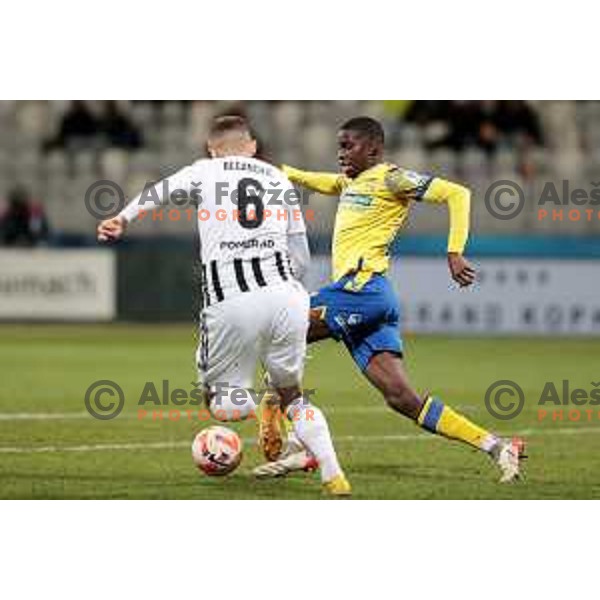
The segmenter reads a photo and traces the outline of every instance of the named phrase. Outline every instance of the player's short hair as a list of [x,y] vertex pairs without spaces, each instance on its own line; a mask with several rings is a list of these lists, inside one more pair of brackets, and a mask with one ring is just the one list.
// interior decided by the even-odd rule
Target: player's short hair
[[345,122],[340,128],[340,130],[344,130],[356,132],[369,139],[376,142],[384,143],[384,131],[382,125],[376,120],[370,117],[362,116],[353,118]]
[[214,139],[231,132],[242,133],[246,133],[252,137],[251,129],[247,121],[244,117],[237,115],[226,115],[215,118],[212,122],[209,131],[209,139]]

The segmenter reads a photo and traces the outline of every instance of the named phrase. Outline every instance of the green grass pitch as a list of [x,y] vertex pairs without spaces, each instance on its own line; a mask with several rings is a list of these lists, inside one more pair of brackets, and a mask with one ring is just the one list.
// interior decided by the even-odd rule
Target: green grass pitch
[[[299,474],[280,481],[254,481],[249,470],[261,460],[254,443],[246,441],[244,460],[234,475],[223,479],[201,476],[192,464],[189,447],[192,436],[207,424],[184,417],[177,422],[165,419],[137,419],[138,400],[145,381],[169,380],[171,386],[189,390],[194,379],[192,327],[183,325],[0,325],[0,498],[69,498],[318,499],[322,497],[317,474]],[[355,499],[434,498],[600,498],[600,420],[596,409],[590,422],[561,421],[538,420],[538,400],[545,382],[569,379],[572,386],[591,390],[591,382],[600,380],[600,346],[597,339],[458,338],[426,336],[406,336],[407,364],[417,390],[429,389],[479,423],[502,433],[526,432],[529,455],[525,482],[505,487],[496,483],[497,472],[487,457],[459,443],[424,434],[410,422],[386,409],[380,396],[361,376],[341,344],[330,342],[311,347],[304,386],[316,389],[314,401],[326,411],[342,463],[353,486]],[[99,378],[117,381],[127,394],[124,412],[112,421],[98,421],[86,415],[83,400],[86,388]],[[483,399],[487,386],[499,379],[517,380],[526,393],[525,410],[513,421],[497,421],[486,412]],[[255,422],[232,425],[247,441],[255,436]]]

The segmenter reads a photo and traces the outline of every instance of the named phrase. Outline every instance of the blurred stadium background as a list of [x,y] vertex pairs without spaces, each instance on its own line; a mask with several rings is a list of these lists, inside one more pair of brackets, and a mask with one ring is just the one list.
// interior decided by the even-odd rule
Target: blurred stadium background
[[[193,370],[193,222],[167,220],[138,222],[124,243],[101,249],[95,242],[96,219],[85,210],[84,193],[96,180],[115,180],[131,198],[144,186],[203,156],[208,123],[214,115],[247,114],[258,136],[263,157],[309,169],[336,169],[335,129],[351,116],[368,115],[381,119],[386,127],[388,158],[409,169],[432,172],[463,183],[473,190],[471,238],[466,252],[479,266],[479,280],[473,289],[459,291],[451,284],[445,261],[448,216],[445,207],[415,204],[408,226],[391,250],[398,259],[391,269],[402,303],[409,369],[418,389],[433,389],[489,427],[526,432],[536,445],[527,487],[500,491],[478,457],[434,442],[425,454],[410,424],[387,412],[338,344],[322,343],[307,368],[308,385],[317,386],[359,497],[597,497],[598,446],[596,428],[564,420],[538,422],[536,401],[546,381],[566,379],[587,389],[597,378],[597,335],[600,331],[600,217],[594,203],[546,207],[565,210],[561,219],[539,218],[538,199],[547,182],[591,191],[600,185],[600,102],[552,101],[254,101],[250,102],[46,101],[1,101],[0,108],[0,365],[3,373],[0,402],[1,497],[313,497],[318,481],[307,488],[302,480],[258,487],[243,474],[227,484],[199,479],[191,470],[187,453],[190,423],[135,422],[135,404],[128,404],[144,381],[166,379],[188,387]],[[326,280],[336,199],[310,196],[316,219],[307,223],[313,253],[312,290]],[[127,409],[116,421],[96,422],[83,412],[83,395],[89,383],[106,377],[121,383],[128,397]],[[515,379],[527,396],[526,410],[512,422],[494,420],[482,406],[487,387],[498,379]],[[513,219],[497,219],[485,208],[485,191],[497,180],[512,180],[525,191],[525,208]],[[593,209],[591,218],[569,219],[571,208]],[[570,437],[556,434],[574,432],[582,434],[574,446]],[[243,424],[239,431],[252,437],[253,424]],[[28,321],[60,323],[39,328]],[[251,453],[245,462],[255,464],[259,455]],[[411,332],[437,334],[413,339]],[[115,321],[109,328],[94,324]]]
[[[468,253],[475,258],[586,259],[600,257],[598,212],[590,219],[564,220],[538,219],[536,200],[549,180],[561,190],[562,180],[569,179],[570,189],[581,187],[590,191],[600,172],[600,102],[550,101],[531,102],[515,101],[255,101],[251,102],[123,101],[6,101],[0,102],[0,239],[5,246],[93,247],[96,219],[85,209],[84,192],[97,180],[107,179],[117,182],[131,198],[149,181],[157,180],[204,155],[204,142],[210,118],[220,114],[237,113],[248,115],[261,141],[261,154],[277,163],[283,162],[309,169],[336,169],[335,130],[346,118],[364,113],[383,120],[387,132],[388,159],[413,170],[424,170],[465,183],[473,190],[472,233]],[[129,241],[118,248],[117,306],[103,314],[125,319],[188,320],[189,314],[190,269],[192,222],[148,219],[131,229]],[[443,256],[447,227],[446,209],[416,205],[407,230],[392,251],[404,257]],[[496,219],[482,201],[490,184],[499,180],[513,180],[525,191],[526,205],[518,217],[508,220]],[[335,199],[314,196],[309,200],[317,218],[307,224],[314,252],[327,255],[336,207]],[[14,281],[5,279],[0,284],[4,320],[11,318],[9,303],[21,306],[17,316],[26,316],[26,306],[20,304]],[[521,290],[531,286],[537,277],[520,273]],[[326,276],[326,267],[316,269],[315,286]],[[64,318],[84,318],[83,314],[66,308]],[[77,288],[85,291],[85,277],[81,277]],[[509,275],[500,273],[496,279],[510,279]],[[9,210],[14,203],[28,206]]]

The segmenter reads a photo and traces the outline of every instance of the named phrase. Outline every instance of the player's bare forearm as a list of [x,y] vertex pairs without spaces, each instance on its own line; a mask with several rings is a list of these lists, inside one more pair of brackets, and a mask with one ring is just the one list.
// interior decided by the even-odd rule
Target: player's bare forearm
[[453,252],[448,252],[448,264],[452,279],[458,283],[462,288],[470,285],[474,282],[476,273],[474,268],[464,257],[461,253]]

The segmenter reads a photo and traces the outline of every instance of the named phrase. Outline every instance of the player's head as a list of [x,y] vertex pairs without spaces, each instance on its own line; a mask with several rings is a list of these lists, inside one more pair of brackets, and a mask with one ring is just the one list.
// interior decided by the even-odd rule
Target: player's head
[[242,116],[222,116],[214,119],[211,125],[207,144],[209,153],[212,158],[228,156],[247,156],[251,157],[255,155],[257,150],[257,143],[253,136],[248,123]]
[[369,117],[357,117],[349,120],[342,125],[338,132],[338,160],[341,170],[347,177],[354,178],[362,172],[381,162],[383,156],[384,142],[384,130],[379,122]]

